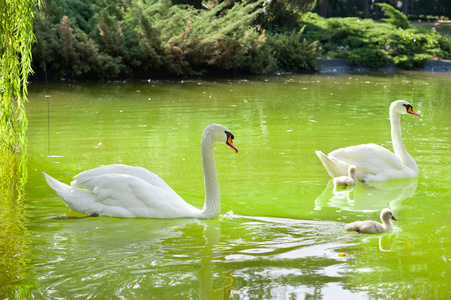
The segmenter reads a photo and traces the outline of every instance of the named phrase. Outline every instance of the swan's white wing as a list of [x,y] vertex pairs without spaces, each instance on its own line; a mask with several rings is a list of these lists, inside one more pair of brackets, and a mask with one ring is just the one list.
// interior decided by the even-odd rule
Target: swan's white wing
[[362,172],[368,174],[377,174],[382,173],[388,170],[401,170],[405,169],[405,165],[401,161],[395,154],[383,147],[375,144],[365,144],[361,145],[353,146],[338,149],[333,151],[328,154],[328,158],[342,162],[344,162],[349,165],[353,164],[357,166],[358,172]]
[[103,216],[127,217],[166,218],[191,217],[200,211],[188,204],[170,188],[162,188],[161,186],[153,185],[135,176],[120,174],[105,174],[99,176],[88,178],[83,176],[84,180],[83,185],[94,194],[94,205],[97,209],[96,213]]
[[150,184],[154,186],[159,186],[165,189],[172,189],[157,175],[151,172],[144,168],[125,165],[119,164],[112,164],[85,171],[80,173],[74,177],[76,179],[70,185],[76,187],[85,186],[85,182],[95,177],[110,174],[115,174],[130,175],[141,179]]
[[362,222],[359,229],[360,229],[360,232],[370,234],[375,234],[384,232],[384,230],[383,226],[379,223],[375,221],[366,221]]
[[345,225],[345,229],[349,231],[357,231],[361,233],[370,234],[375,234],[384,232],[384,230],[381,224],[377,222],[373,221],[358,221]]

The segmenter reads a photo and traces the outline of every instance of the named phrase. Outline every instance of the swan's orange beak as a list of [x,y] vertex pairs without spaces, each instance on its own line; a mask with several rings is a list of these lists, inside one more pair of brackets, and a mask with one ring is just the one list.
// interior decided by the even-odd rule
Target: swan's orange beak
[[416,112],[413,110],[412,106],[410,106],[407,111],[409,114],[415,115],[419,117],[421,116]]
[[228,139],[226,143],[229,147],[235,151],[236,154],[238,151],[238,150],[234,144],[233,143],[232,139],[232,135],[229,135]]

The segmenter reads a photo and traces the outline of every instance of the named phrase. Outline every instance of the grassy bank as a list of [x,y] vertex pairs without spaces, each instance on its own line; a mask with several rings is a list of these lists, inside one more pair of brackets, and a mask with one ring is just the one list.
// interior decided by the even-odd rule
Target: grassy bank
[[[411,26],[412,28],[428,30],[428,31],[433,30],[434,30],[440,34],[443,35],[450,37],[451,35],[451,21],[425,22],[414,21],[410,21]],[[438,22],[438,25],[434,25],[437,24]]]
[[305,35],[306,39],[319,41],[321,57],[326,58],[345,58],[350,65],[360,65],[373,68],[380,68],[391,64],[404,69],[422,68],[429,59],[451,59],[451,39],[449,35],[439,33],[433,27],[426,29],[420,26],[409,26],[403,29],[389,22],[377,22],[369,19],[349,18],[339,18],[323,19],[314,14],[306,14],[301,18],[306,25]]

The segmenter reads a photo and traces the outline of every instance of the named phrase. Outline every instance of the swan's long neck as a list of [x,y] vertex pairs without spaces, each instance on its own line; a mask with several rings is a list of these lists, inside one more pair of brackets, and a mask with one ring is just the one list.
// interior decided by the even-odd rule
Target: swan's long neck
[[401,128],[401,115],[391,110],[390,109],[390,113],[391,133],[392,143],[394,150],[395,155],[400,159],[403,164],[412,169],[419,170],[415,161],[410,155],[405,148],[402,141]]
[[204,173],[205,195],[205,202],[200,217],[203,218],[214,218],[220,215],[220,192],[218,180],[216,170],[214,154],[214,142],[210,139],[208,134],[203,136],[201,144],[201,150],[203,169]]
[[393,225],[391,221],[389,220],[391,219],[384,219],[382,218],[383,225],[384,229],[384,232],[390,231],[393,227]]

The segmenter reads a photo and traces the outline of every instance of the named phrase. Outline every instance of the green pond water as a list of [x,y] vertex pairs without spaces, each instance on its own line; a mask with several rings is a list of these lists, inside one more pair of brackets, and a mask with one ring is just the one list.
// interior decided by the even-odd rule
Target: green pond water
[[[398,298],[451,299],[451,87],[449,74],[421,73],[390,74],[293,75],[236,79],[86,83],[82,82],[32,83],[29,88],[29,102],[26,107],[29,118],[27,176],[12,180],[10,188],[5,188],[0,209],[0,297],[11,299],[350,299]],[[200,141],[203,130],[209,123],[219,123],[228,127],[235,136],[236,154],[224,145],[217,144],[215,154],[221,194],[221,216],[211,220],[187,219],[165,220],[98,217],[76,218],[44,180],[43,171],[66,183],[81,171],[108,164],[119,163],[144,167],[159,175],[186,201],[201,209],[204,201],[203,177],[200,153]],[[418,179],[363,185],[335,192],[332,181],[315,154],[315,149],[327,153],[340,147],[373,142],[392,150],[388,109],[391,102],[398,99],[408,100],[422,117],[402,115],[403,144],[419,165]],[[381,235],[362,235],[344,230],[344,224],[357,220],[370,219],[379,220],[380,209],[390,207],[398,219],[392,231]]]

